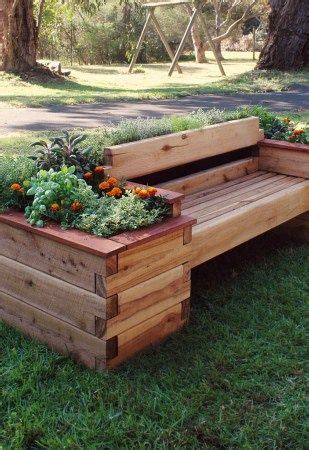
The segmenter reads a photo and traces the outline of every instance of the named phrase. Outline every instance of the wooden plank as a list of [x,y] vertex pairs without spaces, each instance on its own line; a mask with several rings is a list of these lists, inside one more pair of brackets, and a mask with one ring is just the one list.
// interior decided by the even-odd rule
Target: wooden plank
[[286,149],[292,151],[309,153],[309,145],[305,144],[288,142],[287,141],[283,141],[268,139],[263,139],[258,142],[259,149],[260,148],[266,148],[268,147],[273,148]]
[[190,282],[184,282],[184,270],[183,266],[179,266],[137,285],[123,292],[118,295],[119,314],[107,321],[105,338],[109,339],[125,331],[150,318],[159,314],[163,311],[185,300],[190,297]]
[[270,173],[265,171],[257,171],[252,173],[236,179],[229,181],[221,183],[223,184],[216,185],[212,187],[208,187],[204,189],[203,185],[199,191],[192,194],[186,196],[184,201],[181,203],[184,204],[188,203],[193,199],[204,197],[211,195],[215,192],[215,195],[220,195],[220,193],[230,187],[236,187],[247,181],[253,182],[261,177],[269,177],[274,175],[274,173]]
[[182,193],[186,195],[193,194],[201,190],[201,188],[209,188],[239,178],[257,171],[258,169],[258,158],[254,157],[250,157],[234,162],[221,165],[221,166],[206,170],[190,175],[160,184],[157,187]]
[[107,361],[107,366],[111,368],[117,366],[142,350],[150,346],[156,345],[164,340],[169,335],[181,329],[188,319],[182,319],[182,304],[180,303],[149,319],[119,335],[118,338],[118,355],[114,358]]
[[[210,210],[213,206],[214,210],[226,204],[230,204],[234,201],[241,200],[247,197],[251,194],[259,193],[263,193],[266,191],[267,187],[275,185],[278,182],[285,180],[287,176],[285,175],[280,175],[276,176],[273,176],[254,184],[250,184],[241,188],[237,189],[209,200],[200,201],[199,204],[197,200],[191,204],[186,205],[186,210],[188,214],[194,214],[201,210]],[[305,179],[301,179],[302,181]]]
[[111,175],[118,177],[125,177],[129,179],[177,166],[201,159],[250,146],[255,145],[259,139],[259,120],[256,116],[248,118],[209,126],[200,129],[151,138],[131,143],[122,144],[106,149],[105,154],[107,161],[112,167],[109,171]]
[[80,363],[92,368],[95,368],[95,358],[105,358],[106,350],[106,346],[105,341],[101,340],[90,334],[84,332],[75,327],[52,316],[5,293],[0,291],[0,319],[31,337],[46,344],[53,350],[70,357]]
[[191,267],[194,267],[268,230],[309,210],[309,182],[305,181],[294,186],[288,188],[224,215],[195,226],[193,230],[192,247],[192,257],[190,261]]
[[148,242],[138,247],[138,251],[134,248],[123,253],[123,255],[119,255],[118,266],[118,273],[107,277],[105,281],[105,287],[106,297],[119,293],[133,286],[138,282],[143,282],[172,268],[180,265],[188,261],[190,257],[191,243],[184,245],[183,229],[174,233],[166,235],[154,240]]
[[115,269],[110,265],[114,260],[110,261],[107,267],[107,258],[101,258],[97,256],[59,243],[43,236],[8,225],[0,222],[0,254],[55,277],[63,280],[87,290],[95,292],[95,273],[103,275],[115,273]]
[[309,156],[307,152],[303,151],[295,151],[288,149],[284,149],[273,147],[262,147],[259,151],[259,168],[262,170],[267,170],[274,171],[288,175],[292,175],[309,179]]
[[0,290],[3,292],[40,309],[89,333],[95,334],[95,318],[96,316],[106,319],[106,300],[94,294],[74,286],[61,280],[56,279],[35,269],[27,266],[0,255]]
[[125,250],[125,246],[109,239],[103,238],[74,229],[62,230],[57,223],[47,223],[44,228],[33,227],[27,222],[23,212],[10,211],[0,214],[0,222],[5,223],[13,227],[29,231],[35,234],[46,237],[46,238],[60,243],[64,245],[103,257],[111,256]]
[[213,218],[234,210],[249,204],[281,190],[294,185],[301,183],[304,179],[294,177],[290,179],[286,178],[275,183],[274,183],[265,189],[264,190],[260,189],[259,192],[249,193],[247,195],[243,194],[237,198],[233,198],[232,201],[223,202],[213,207],[207,208],[204,210],[197,213],[198,217],[197,222],[200,223],[205,222]]
[[163,222],[151,226],[146,228],[142,228],[134,231],[126,232],[117,235],[110,238],[112,240],[118,243],[125,245],[128,250],[145,244],[149,242],[152,247],[151,242],[161,237],[178,232],[182,233],[184,228],[194,225],[197,222],[192,217],[188,217],[183,215],[183,216],[165,219]]

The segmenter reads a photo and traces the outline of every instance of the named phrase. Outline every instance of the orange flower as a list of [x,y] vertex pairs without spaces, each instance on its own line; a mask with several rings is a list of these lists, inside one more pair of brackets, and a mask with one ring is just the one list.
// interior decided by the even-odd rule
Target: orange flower
[[152,197],[156,195],[157,191],[157,189],[153,187],[149,187],[147,190],[148,193],[150,197]]
[[297,130],[293,130],[293,135],[296,136],[302,135],[304,132],[304,130],[302,129],[295,129]]
[[114,186],[118,184],[118,180],[116,179],[117,178],[111,177],[106,181],[108,182],[110,186]]
[[116,187],[115,186],[112,190],[107,193],[108,196],[113,197],[121,197],[122,195],[122,190],[120,188]]
[[84,174],[84,178],[85,180],[89,180],[92,179],[93,175],[93,172],[89,171],[85,173]]
[[101,182],[98,186],[100,190],[106,190],[110,188],[110,186],[108,182],[106,181],[102,181],[104,182]]
[[23,188],[22,187],[19,183],[13,183],[10,187],[11,190],[15,191],[19,191]]
[[74,201],[71,205],[71,209],[73,212],[77,212],[81,210],[83,208],[83,204],[82,203],[78,201]]
[[285,119],[284,117],[282,121],[287,124],[288,124],[292,121],[291,120],[289,117],[285,117]]
[[105,171],[104,167],[102,166],[96,166],[94,169],[95,174],[99,175],[103,175]]
[[56,212],[60,211],[60,205],[58,203],[55,203],[51,204],[49,208],[51,212]]
[[134,186],[133,191],[135,194],[139,194],[139,192],[143,189],[139,187],[135,187]]
[[147,190],[148,189],[142,189],[138,192],[138,196],[142,199],[146,199],[149,198],[149,194]]

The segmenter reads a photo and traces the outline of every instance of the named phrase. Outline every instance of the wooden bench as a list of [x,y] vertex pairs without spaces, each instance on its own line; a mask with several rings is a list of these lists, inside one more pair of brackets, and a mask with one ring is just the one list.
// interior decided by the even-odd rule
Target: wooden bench
[[[185,194],[181,207],[181,213],[196,219],[198,223],[194,226],[191,248],[190,268],[194,267],[234,247],[308,211],[309,207],[309,146],[268,140],[264,140],[259,125],[259,119],[254,117],[206,127],[202,129],[153,138],[116,146],[105,150],[110,173],[115,176],[123,175],[129,179],[143,177],[143,181],[152,180],[154,172],[167,180],[157,185],[161,188]],[[221,155],[228,156],[231,161],[203,170],[198,170],[200,166],[207,166],[207,158],[210,160]],[[179,168],[194,162],[194,172],[178,178]],[[191,170],[187,165],[186,170]]]

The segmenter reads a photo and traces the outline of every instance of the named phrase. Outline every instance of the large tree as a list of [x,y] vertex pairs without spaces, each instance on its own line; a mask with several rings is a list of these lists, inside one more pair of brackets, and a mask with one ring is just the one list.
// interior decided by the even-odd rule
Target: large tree
[[4,15],[3,52],[3,67],[5,71],[21,72],[25,72],[36,65],[37,32],[36,25],[33,13],[33,0],[4,0]]
[[309,57],[309,0],[269,0],[271,11],[269,18],[268,35],[257,66],[258,69],[274,69],[283,70],[298,69],[303,67],[308,63]]
[[[3,69],[10,72],[23,73],[27,72],[32,69],[38,67],[36,60],[38,44],[38,37],[40,26],[42,21],[43,9],[45,4],[45,0],[36,0],[37,6],[37,18],[34,17],[34,0],[0,0],[3,4],[4,17],[3,22]],[[93,12],[98,6],[101,0],[60,0],[73,7],[81,7],[87,13]]]

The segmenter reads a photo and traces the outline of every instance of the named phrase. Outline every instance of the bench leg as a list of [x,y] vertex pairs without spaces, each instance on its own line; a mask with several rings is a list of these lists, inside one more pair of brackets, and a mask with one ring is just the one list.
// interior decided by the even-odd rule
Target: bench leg
[[284,223],[273,230],[273,232],[279,235],[306,242],[309,242],[309,212],[306,212],[289,221]]

